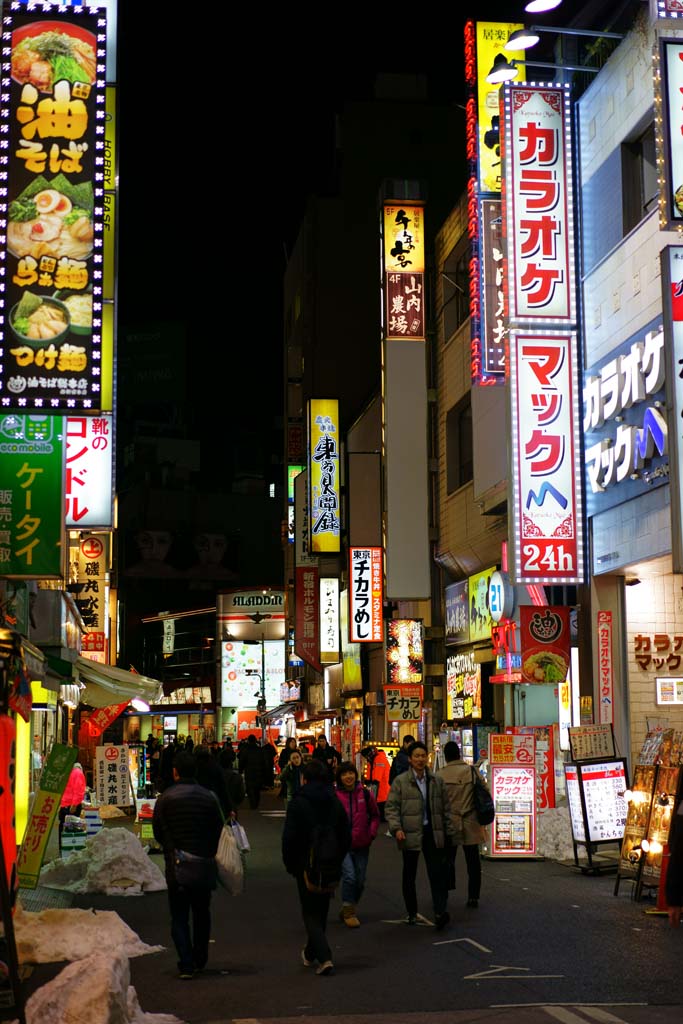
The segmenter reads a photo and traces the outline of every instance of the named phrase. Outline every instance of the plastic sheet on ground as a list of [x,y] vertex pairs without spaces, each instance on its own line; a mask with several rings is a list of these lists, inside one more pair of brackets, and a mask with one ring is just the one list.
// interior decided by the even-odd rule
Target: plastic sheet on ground
[[158,866],[151,860],[137,837],[125,827],[107,827],[86,840],[85,848],[51,862],[42,869],[39,884],[53,888],[63,889],[76,893],[102,893],[112,895],[139,895],[144,892],[166,890],[165,878]]
[[560,805],[554,808],[548,808],[537,814],[537,849],[538,853],[549,860],[560,861],[574,860],[574,851],[571,826],[567,805]]
[[165,947],[148,945],[113,911],[100,911],[72,908],[47,909],[40,912],[26,912],[18,904],[14,916],[14,927],[19,963],[44,963],[85,960],[89,957],[94,949],[114,949],[127,958],[163,951]]

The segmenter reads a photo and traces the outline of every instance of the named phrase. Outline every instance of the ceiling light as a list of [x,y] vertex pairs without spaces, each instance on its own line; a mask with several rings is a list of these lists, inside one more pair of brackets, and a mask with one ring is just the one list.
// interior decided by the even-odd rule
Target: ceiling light
[[494,63],[490,71],[486,77],[486,81],[492,84],[499,84],[516,78],[519,72],[516,61],[512,60],[508,62],[503,54],[499,52],[494,59]]
[[510,51],[525,50],[537,44],[540,39],[540,35],[532,28],[523,28],[515,31],[510,35],[507,41],[504,45],[504,49]]
[[548,11],[557,8],[560,4],[562,0],[528,0],[524,8],[526,12],[532,13]]
[[133,698],[130,702],[133,708],[139,712],[150,712],[150,705],[145,701],[139,698]]

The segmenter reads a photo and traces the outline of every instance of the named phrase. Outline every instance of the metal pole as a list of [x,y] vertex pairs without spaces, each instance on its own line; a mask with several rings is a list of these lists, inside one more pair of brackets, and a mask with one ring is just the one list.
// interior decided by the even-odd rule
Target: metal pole
[[266,688],[265,665],[265,633],[261,634],[261,647],[262,651],[261,666],[261,699],[262,715],[261,719],[262,737],[262,746],[265,746],[267,739],[267,731],[265,713],[267,707],[266,702]]

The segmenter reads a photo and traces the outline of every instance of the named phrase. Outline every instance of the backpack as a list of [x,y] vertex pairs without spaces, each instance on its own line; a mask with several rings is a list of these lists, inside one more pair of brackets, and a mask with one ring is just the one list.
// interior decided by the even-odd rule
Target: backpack
[[232,769],[225,773],[227,790],[230,801],[234,809],[239,807],[244,799],[245,795],[245,790],[244,781],[240,773]]
[[340,854],[336,828],[334,823],[336,816],[336,807],[332,806],[328,821],[314,823],[311,834],[304,872],[304,881],[308,890],[315,893],[333,893],[341,878],[341,863],[343,858]]

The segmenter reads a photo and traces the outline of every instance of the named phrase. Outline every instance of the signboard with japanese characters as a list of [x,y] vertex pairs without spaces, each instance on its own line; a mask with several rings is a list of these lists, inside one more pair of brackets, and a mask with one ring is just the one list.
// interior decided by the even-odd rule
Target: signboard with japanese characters
[[[683,246],[668,246],[660,253],[662,286],[666,364],[666,416],[663,423],[669,427],[663,441],[668,440],[669,458],[666,468],[670,477],[672,572],[680,574],[683,570],[683,375],[681,371],[683,364]],[[666,479],[662,471],[662,482]]]
[[492,764],[535,765],[535,738],[533,734],[526,734],[514,735],[509,733],[491,734],[489,738],[489,760]]
[[339,578],[326,576],[319,579],[320,594],[319,599],[320,629],[320,663],[325,664],[336,664],[341,660],[339,600]]
[[534,741],[536,776],[536,805],[539,812],[555,806],[555,770],[554,737],[556,725],[538,726],[513,726],[508,728],[511,733],[523,735],[528,734],[534,736]]
[[481,665],[474,660],[474,655],[472,651],[449,654],[446,659],[446,671],[447,705],[446,716],[448,720],[477,719],[481,718],[482,713],[481,702]]
[[108,586],[109,534],[83,533],[78,534],[73,581],[77,586],[76,603],[87,631],[82,639],[82,653],[92,660],[107,664],[107,642],[109,634]]
[[481,297],[480,307],[481,361],[480,383],[504,383],[508,327],[505,311],[504,272],[504,251],[501,199],[484,198],[480,206],[480,235]]
[[384,692],[386,719],[388,723],[396,723],[416,722],[420,721],[422,714],[422,706],[423,690],[421,685],[395,685],[384,685]]
[[599,722],[603,724],[612,724],[614,720],[614,669],[612,647],[612,637],[613,629],[612,612],[608,610],[598,610],[597,615],[597,639],[599,703]]
[[400,684],[421,682],[423,677],[424,662],[423,639],[423,621],[418,619],[392,619],[387,621],[386,628],[385,653],[387,681],[391,684]]
[[[583,373],[583,411],[586,508],[588,516],[592,516],[667,483],[671,469],[669,451],[672,431],[668,426],[665,389],[665,338],[660,319],[648,324]],[[596,566],[598,571],[610,571],[610,566]],[[663,267],[663,276],[669,272]],[[683,274],[679,269],[679,282]]]
[[312,553],[337,553],[340,549],[340,532],[341,526],[339,424],[338,401],[333,399],[311,399],[309,403],[308,434],[308,470],[309,492],[308,512],[310,532],[310,549]]
[[0,417],[0,565],[3,576],[32,579],[63,577],[65,559],[64,500],[64,422],[62,417],[43,414],[27,415],[8,413]]
[[340,621],[341,655],[343,674],[342,689],[344,693],[361,691],[362,687],[361,648],[359,643],[350,641],[351,632],[349,622],[349,614],[350,608],[348,590],[344,589],[340,594]]
[[624,795],[628,787],[625,759],[616,759],[597,762],[564,765],[573,836],[575,841],[593,843],[622,841],[627,817],[627,803]]
[[352,642],[383,642],[383,549],[379,547],[351,547],[349,558],[349,599],[350,603],[349,616],[349,637]]
[[[95,709],[89,714],[85,720],[85,724],[91,737],[99,736],[116,720],[129,705],[130,701],[125,701],[118,704],[113,704],[106,707]],[[88,656],[91,660],[95,660],[90,653]]]
[[639,632],[632,636],[633,650],[633,656],[641,671],[654,672],[661,672],[666,671],[677,674],[683,663],[683,634],[656,633],[652,634]]
[[54,743],[43,769],[38,790],[33,800],[27,826],[17,860],[17,868],[20,887],[35,889],[38,884],[42,864],[47,844],[52,832],[52,828],[60,807],[60,802],[72,768],[77,758],[77,748]]
[[655,106],[658,114],[655,118],[657,138],[659,176],[662,180],[659,192],[660,229],[675,229],[683,220],[683,155],[680,144],[681,134],[683,130],[683,109],[681,105],[681,93],[683,89],[683,40],[660,39],[659,61],[661,74],[654,76]]
[[469,602],[469,582],[465,580],[458,583],[452,584],[445,588],[445,644],[458,644],[469,643],[470,637]]
[[113,455],[114,451],[113,418],[111,414],[96,416],[66,417],[66,470],[65,487],[67,528],[80,530],[101,529],[111,529],[113,524]]
[[295,570],[295,640],[294,647],[295,653],[317,671],[321,671],[319,633],[319,590],[318,567],[309,565],[307,566],[297,566]]
[[383,233],[385,312],[384,334],[386,339],[398,339],[425,340],[424,289],[424,208],[420,205],[392,204],[383,206]]
[[116,745],[96,746],[94,766],[94,786],[97,803],[101,806],[105,805],[128,806],[133,803],[130,784],[128,749],[128,744]]
[[570,663],[570,641],[569,608],[565,606],[541,606],[525,605],[520,607],[520,634],[522,653],[522,682],[537,684],[558,684],[564,682],[568,674]]
[[533,764],[527,767],[516,765],[490,763],[490,787],[496,810],[494,822],[491,827],[491,856],[524,857],[536,855],[536,829],[535,825],[536,805],[536,770]]
[[530,334],[512,330],[510,336],[511,470],[512,489],[510,536],[514,548],[513,569],[515,582],[569,584],[583,582],[584,561],[580,459],[581,446],[577,380],[577,342],[575,334],[545,333]]
[[572,170],[572,150],[569,87],[507,83],[503,88],[505,116],[505,175],[504,196],[506,213],[508,318],[512,324],[539,323],[572,324],[576,321]]
[[102,286],[106,21],[106,11],[51,5],[48,12],[28,11],[17,4],[9,6],[3,18],[2,51],[11,58],[2,64],[0,126],[7,143],[7,156],[0,172],[0,182],[7,201],[1,216],[6,270],[2,306],[6,328],[4,359],[0,368],[0,397],[9,402],[25,401],[27,409],[48,408],[53,411],[102,409]]
[[488,601],[489,585],[493,574],[496,570],[496,565],[468,577],[469,617],[469,637],[471,642],[490,639],[493,625],[493,621]]
[[596,723],[577,726],[569,726],[568,730],[569,746],[572,761],[596,760],[615,756],[615,743],[612,725]]

